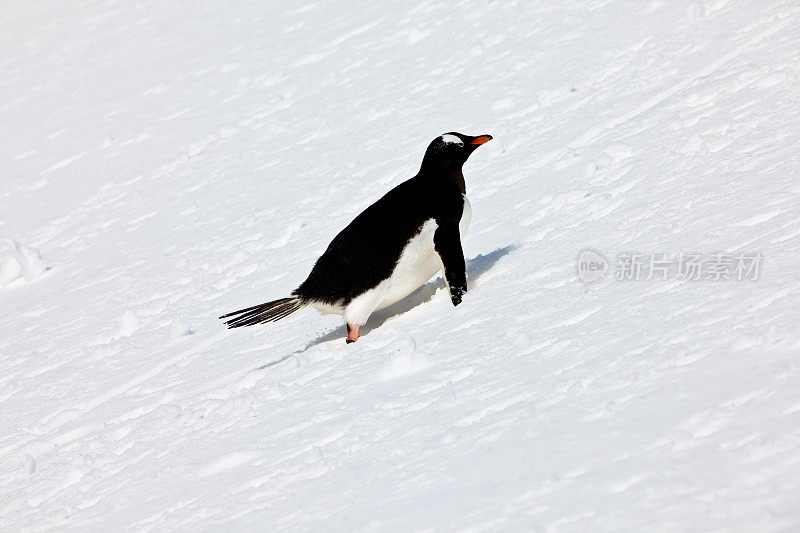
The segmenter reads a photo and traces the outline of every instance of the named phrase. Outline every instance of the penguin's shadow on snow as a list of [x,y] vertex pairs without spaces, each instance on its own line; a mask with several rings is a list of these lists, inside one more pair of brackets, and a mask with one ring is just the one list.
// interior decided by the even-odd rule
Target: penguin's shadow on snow
[[[366,324],[359,329],[362,336],[379,327],[392,317],[405,313],[422,304],[430,301],[437,290],[447,287],[441,276],[432,281],[425,284],[403,299],[379,311],[373,313]],[[471,259],[466,260],[466,269],[469,281],[474,282],[491,269],[501,258],[518,247],[513,244],[492,251],[486,255],[481,254]],[[317,338],[310,342],[304,350],[330,340],[339,339],[343,342],[346,335],[346,329],[342,326]]]

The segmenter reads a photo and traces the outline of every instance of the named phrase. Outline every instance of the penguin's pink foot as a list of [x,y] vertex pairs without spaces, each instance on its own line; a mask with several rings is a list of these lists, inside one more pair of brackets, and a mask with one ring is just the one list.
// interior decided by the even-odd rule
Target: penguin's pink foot
[[359,337],[359,325],[355,325],[347,324],[348,336],[347,334],[346,343],[352,343],[357,341]]

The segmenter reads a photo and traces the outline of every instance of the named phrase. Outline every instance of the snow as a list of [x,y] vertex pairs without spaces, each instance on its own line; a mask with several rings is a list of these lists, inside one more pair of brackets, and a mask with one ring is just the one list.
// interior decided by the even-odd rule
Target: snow
[[378,373],[379,379],[390,379],[406,375],[423,369],[431,365],[428,355],[421,352],[416,349],[416,344],[412,336],[402,336],[397,339],[390,345],[392,353],[388,354],[388,360],[383,364]]
[[[800,123],[800,9],[795,2],[652,2],[514,3],[503,2],[363,4],[356,10],[347,2],[224,4],[211,2],[69,3],[12,0],[4,5],[4,30],[0,36],[0,307],[0,530],[306,530],[787,531],[800,529],[800,192],[797,148]],[[331,238],[368,204],[417,171],[427,144],[445,131],[494,135],[464,167],[473,218],[465,243],[470,288],[461,305],[452,307],[441,277],[371,318],[358,342],[347,346],[339,319],[306,310],[274,324],[228,332],[217,315],[287,295],[302,281]],[[758,280],[616,280],[612,270],[622,254],[720,254],[763,254]],[[577,260],[586,249],[608,260],[608,273],[590,284],[579,280]]]
[[12,239],[3,239],[0,243],[0,288],[38,279],[47,269],[41,256],[38,252],[20,244]]

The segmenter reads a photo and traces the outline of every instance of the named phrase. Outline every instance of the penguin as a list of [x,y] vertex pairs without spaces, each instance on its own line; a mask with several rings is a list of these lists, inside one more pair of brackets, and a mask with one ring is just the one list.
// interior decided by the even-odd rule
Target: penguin
[[462,166],[476,148],[492,139],[491,135],[470,136],[455,132],[448,132],[434,139],[428,146],[417,174],[394,188],[362,212],[332,240],[305,280],[287,297],[229,313],[220,317],[230,329],[279,320],[307,306],[311,306],[321,313],[342,315],[347,328],[346,343],[358,341],[360,326],[364,325],[371,314],[407,297],[442,269],[452,304],[458,306],[467,290],[466,266],[461,242],[470,224],[472,207],[467,199]]

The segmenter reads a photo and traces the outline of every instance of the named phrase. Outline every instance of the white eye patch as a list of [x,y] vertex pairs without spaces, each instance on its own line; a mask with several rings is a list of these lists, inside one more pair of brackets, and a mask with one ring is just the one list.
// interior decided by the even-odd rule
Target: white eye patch
[[463,147],[463,141],[458,137],[454,135],[450,134],[446,134],[441,136],[442,141],[447,144],[452,144],[450,143],[456,144]]

